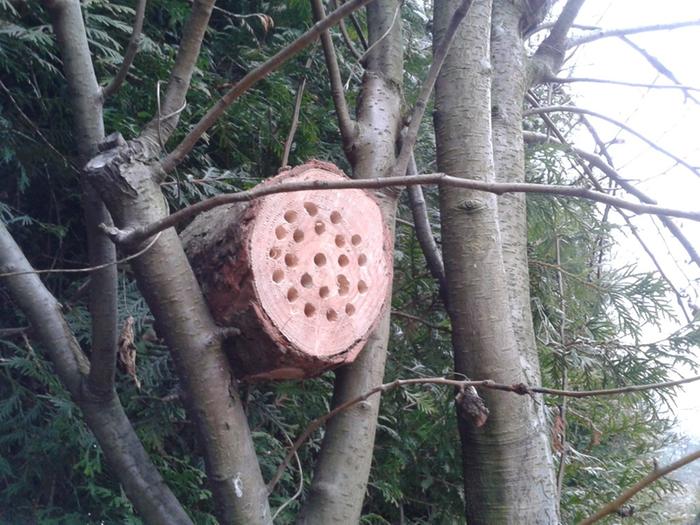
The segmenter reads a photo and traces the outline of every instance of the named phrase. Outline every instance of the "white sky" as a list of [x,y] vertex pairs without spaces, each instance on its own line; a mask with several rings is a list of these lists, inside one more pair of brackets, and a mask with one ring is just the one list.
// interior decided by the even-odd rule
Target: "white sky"
[[[568,85],[579,106],[602,113],[621,121],[694,166],[700,166],[700,104],[684,100],[683,92],[674,90],[654,90],[606,85],[577,83]],[[691,210],[700,210],[700,178],[647,146],[627,133],[619,133],[616,127],[591,118],[605,142],[617,137],[625,142],[610,147],[619,171],[662,205]],[[670,84],[669,80],[662,76],[637,52],[616,37],[587,44],[577,50],[561,76],[589,77],[645,83]],[[700,2],[692,0],[587,0],[576,22],[606,28],[619,28],[700,19]],[[662,62],[682,84],[700,87],[700,27],[687,28],[634,35],[629,38]],[[686,292],[693,303],[700,307],[700,268],[689,263],[686,253],[671,236],[664,231],[665,244],[648,217],[634,218],[645,241],[651,246],[662,265],[677,287]],[[700,381],[688,386],[679,398],[680,430],[700,440]],[[617,260],[638,263],[641,269],[652,270],[654,266],[633,238],[621,240],[616,252]],[[677,221],[680,227],[696,249],[700,251],[700,223]],[[655,329],[648,332],[649,340],[658,338],[659,332]],[[582,136],[582,145],[592,151],[593,145]],[[700,361],[700,351],[696,351],[696,358]],[[690,375],[691,371],[683,370],[683,375]],[[700,91],[695,96],[700,102]]]

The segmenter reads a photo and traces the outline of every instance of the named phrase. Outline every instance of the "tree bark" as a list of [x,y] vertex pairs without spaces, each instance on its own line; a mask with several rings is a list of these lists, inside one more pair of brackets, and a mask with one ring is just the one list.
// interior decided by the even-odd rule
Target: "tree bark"
[[[45,347],[55,367],[59,377],[70,393],[72,398],[81,409],[89,428],[93,431],[111,469],[117,474],[126,494],[141,517],[149,524],[192,524],[190,520],[151,462],[113,390],[109,397],[93,395],[86,384],[89,364],[61,314],[61,306],[44,286],[36,274],[29,273],[5,278],[11,295],[32,324],[33,332]],[[32,268],[3,224],[0,222],[0,272],[31,272]]]
[[[221,346],[220,329],[215,325],[175,230],[171,228],[152,241],[153,246],[132,262],[139,287],[155,318],[157,328],[172,352],[186,395],[186,402],[203,443],[208,480],[215,497],[219,519],[223,523],[272,524],[266,493],[246,417],[238,396],[235,378]],[[99,189],[119,228],[151,223],[167,214],[163,195],[157,181],[161,176],[156,165],[151,166],[139,161],[126,161],[118,147],[95,157],[88,165],[92,183]]]
[[[329,523],[350,524],[359,522],[372,460],[380,398],[378,394],[335,416],[327,427],[308,498],[301,512],[299,523],[320,525]],[[367,55],[366,68],[358,110],[358,136],[349,153],[355,178],[371,178],[390,175],[395,161],[395,148],[400,125],[400,111],[403,62],[399,16],[394,26]],[[387,309],[365,347],[353,364],[341,368],[337,371],[332,406],[337,406],[364,393],[382,383],[390,328],[390,309]],[[391,26],[398,3],[393,0],[376,0],[367,7],[370,44],[376,42]],[[395,191],[377,192],[385,224],[389,227],[393,241],[396,206]],[[391,302],[391,285],[386,300]]]
[[[491,377],[497,382],[514,383],[527,381],[512,323],[506,271],[504,265],[496,197],[451,187],[440,192],[443,251],[456,371],[471,377]],[[542,445],[538,438],[537,413],[532,400],[507,396],[502,393],[487,392],[483,395],[491,413],[485,426],[478,428],[458,416],[463,461],[467,521],[474,524],[513,523],[557,523],[556,506],[541,495],[551,479],[548,463],[542,464]],[[491,72],[490,56],[491,0],[477,0],[473,5],[454,42],[436,85],[435,122],[438,166],[440,171],[456,176],[491,181],[495,179],[494,153],[491,124]],[[439,42],[456,4],[448,0],[435,3],[435,42]]]

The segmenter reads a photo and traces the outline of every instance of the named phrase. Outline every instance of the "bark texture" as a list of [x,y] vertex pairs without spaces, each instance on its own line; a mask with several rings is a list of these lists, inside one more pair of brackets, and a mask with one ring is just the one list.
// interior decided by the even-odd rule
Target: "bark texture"
[[[440,192],[442,224],[443,256],[445,266],[449,311],[452,323],[456,371],[471,377],[492,377],[496,382],[515,383],[527,381],[511,317],[508,281],[503,259],[496,196],[451,187]],[[479,429],[459,417],[467,508],[465,513],[470,524],[516,523],[520,524],[557,523],[556,504],[545,495],[551,474],[539,436],[536,410],[531,400],[498,392],[485,392],[484,397],[491,414],[485,426]],[[476,0],[454,42],[436,85],[435,121],[438,169],[450,175],[492,182],[495,178],[494,154],[491,125],[491,88],[490,37],[492,3],[488,0]],[[439,41],[457,2],[441,1],[435,4],[435,42]]]
[[[186,394],[186,401],[203,443],[208,481],[216,498],[218,515],[221,523],[270,524],[271,518],[265,489],[246,418],[238,395],[234,376],[221,346],[219,331],[210,314],[199,286],[188,262],[177,233],[172,228],[162,232],[151,248],[132,262],[140,289],[156,319],[157,328],[171,350]],[[157,168],[137,161],[128,162],[117,148],[94,158],[88,166],[93,184],[100,190],[119,228],[150,223],[168,213],[158,182]]]
[[[192,524],[190,520],[151,462],[128,419],[114,391],[108,396],[93,396],[86,384],[89,364],[80,347],[63,318],[60,305],[45,287],[37,275],[29,273],[5,278],[5,282],[13,298],[32,324],[33,332],[46,349],[60,378],[81,410],[89,427],[93,431],[111,469],[117,474],[128,497],[141,517],[149,524]],[[32,268],[3,224],[0,222],[0,272],[30,272]]]
[[[380,398],[377,394],[334,417],[328,424],[308,498],[301,512],[299,523],[324,525],[333,523],[350,524],[359,522],[372,460]],[[403,63],[399,16],[396,23],[368,55],[357,119],[358,135],[349,152],[355,178],[371,178],[390,175],[395,161],[395,147],[399,132],[402,75]],[[352,365],[342,367],[337,371],[332,406],[337,406],[366,392],[382,383],[390,328],[390,312],[387,308],[364,349]],[[377,41],[391,26],[398,3],[392,0],[376,0],[367,7],[370,44]],[[385,193],[377,193],[385,224],[390,228],[392,240],[396,210],[396,200],[394,192],[390,190]],[[391,285],[386,299],[391,299]]]

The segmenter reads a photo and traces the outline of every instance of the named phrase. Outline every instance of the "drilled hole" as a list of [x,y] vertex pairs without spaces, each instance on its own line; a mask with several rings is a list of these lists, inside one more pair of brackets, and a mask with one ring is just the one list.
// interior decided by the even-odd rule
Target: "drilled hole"
[[317,266],[321,266],[325,265],[327,261],[325,255],[322,253],[317,253],[314,257],[314,262]]
[[359,245],[362,241],[362,239],[360,235],[356,234],[351,237],[351,241],[352,245],[356,246]]
[[348,316],[352,316],[355,312],[355,308],[354,305],[350,304],[347,304],[345,307],[345,311]]
[[344,246],[346,241],[345,242],[345,237],[342,235],[339,234],[335,236],[335,243],[338,248],[339,246],[339,248]]
[[325,224],[321,221],[317,221],[315,224],[314,228],[316,233],[319,235],[321,235],[325,230]]
[[282,239],[286,236],[287,232],[286,228],[284,226],[280,225],[275,230],[275,234],[277,238],[278,239]]
[[305,202],[304,205],[303,205],[307,213],[311,216],[315,216],[318,212],[318,207],[313,203],[309,202]]
[[284,258],[285,264],[289,267],[293,267],[297,265],[298,263],[298,258],[295,254],[289,253],[287,254],[286,254]]
[[326,286],[322,286],[319,290],[319,296],[322,298],[326,298],[328,297],[330,293],[330,289]]
[[269,257],[276,259],[281,255],[281,250],[278,248],[274,247],[270,249],[269,253]]
[[345,255],[343,254],[338,257],[338,264],[342,267],[344,267],[348,265],[349,263],[349,258]]
[[337,211],[333,211],[330,215],[330,219],[333,224],[337,224],[341,221],[342,217],[340,213]]
[[337,278],[338,291],[339,295],[343,296],[348,294],[349,292],[350,285],[349,281],[345,275],[341,274]]
[[301,242],[304,238],[304,233],[302,230],[298,229],[294,231],[293,238],[296,243],[297,242]]
[[326,314],[326,317],[328,321],[332,322],[337,320],[338,316],[337,312],[333,309],[329,309]]
[[361,266],[365,266],[367,263],[367,256],[364,254],[360,254],[358,257],[358,265]]
[[284,277],[284,271],[280,269],[278,269],[273,272],[272,277],[272,278],[275,283],[278,283],[282,281]]
[[296,221],[297,217],[298,216],[296,211],[290,210],[286,212],[285,211],[284,218],[285,220],[290,223]]
[[368,288],[367,284],[362,280],[361,279],[358,283],[358,291],[363,294],[367,292]]
[[306,273],[304,273],[301,278],[300,281],[302,285],[306,288],[309,288],[313,286],[313,280],[310,274]]
[[312,317],[315,315],[316,309],[311,303],[306,303],[304,309],[304,314],[308,317]]
[[288,290],[287,294],[287,298],[289,302],[293,302],[299,297],[299,293],[296,288],[292,287]]

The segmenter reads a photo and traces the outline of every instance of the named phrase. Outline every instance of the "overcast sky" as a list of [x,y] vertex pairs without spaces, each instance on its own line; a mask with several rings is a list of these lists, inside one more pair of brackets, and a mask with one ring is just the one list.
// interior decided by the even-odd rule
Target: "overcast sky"
[[[694,166],[700,166],[700,104],[685,99],[683,92],[674,90],[654,90],[607,85],[576,83],[569,88],[579,106],[600,112],[623,122]],[[596,119],[591,119],[606,142],[616,138],[624,142],[611,146],[616,166],[624,177],[636,183],[646,193],[666,206],[694,210],[700,209],[700,178],[647,146],[634,137]],[[670,81],[658,73],[641,55],[619,39],[611,38],[584,45],[575,52],[562,76],[588,77],[644,83],[669,85]],[[587,0],[576,23],[610,28],[630,27],[700,19],[700,2],[695,0]],[[634,35],[628,38],[665,64],[682,84],[700,87],[700,27],[687,28]],[[648,217],[637,217],[634,221],[676,285],[686,293],[694,304],[700,306],[700,268],[688,263],[688,257],[673,238],[664,231],[664,241]],[[700,381],[687,387],[679,399],[679,417],[682,431],[700,440]],[[634,239],[621,239],[616,251],[617,261],[638,262],[642,269],[653,270],[653,265]],[[679,220],[680,227],[696,248],[700,250],[700,223]],[[582,135],[583,145],[589,150],[594,146]],[[658,329],[649,329],[648,335],[650,339],[659,334]],[[667,323],[665,330],[671,330],[674,325]],[[700,361],[700,351],[696,351],[696,359]],[[684,375],[690,375],[691,371],[682,371]],[[695,96],[700,102],[700,91]]]

